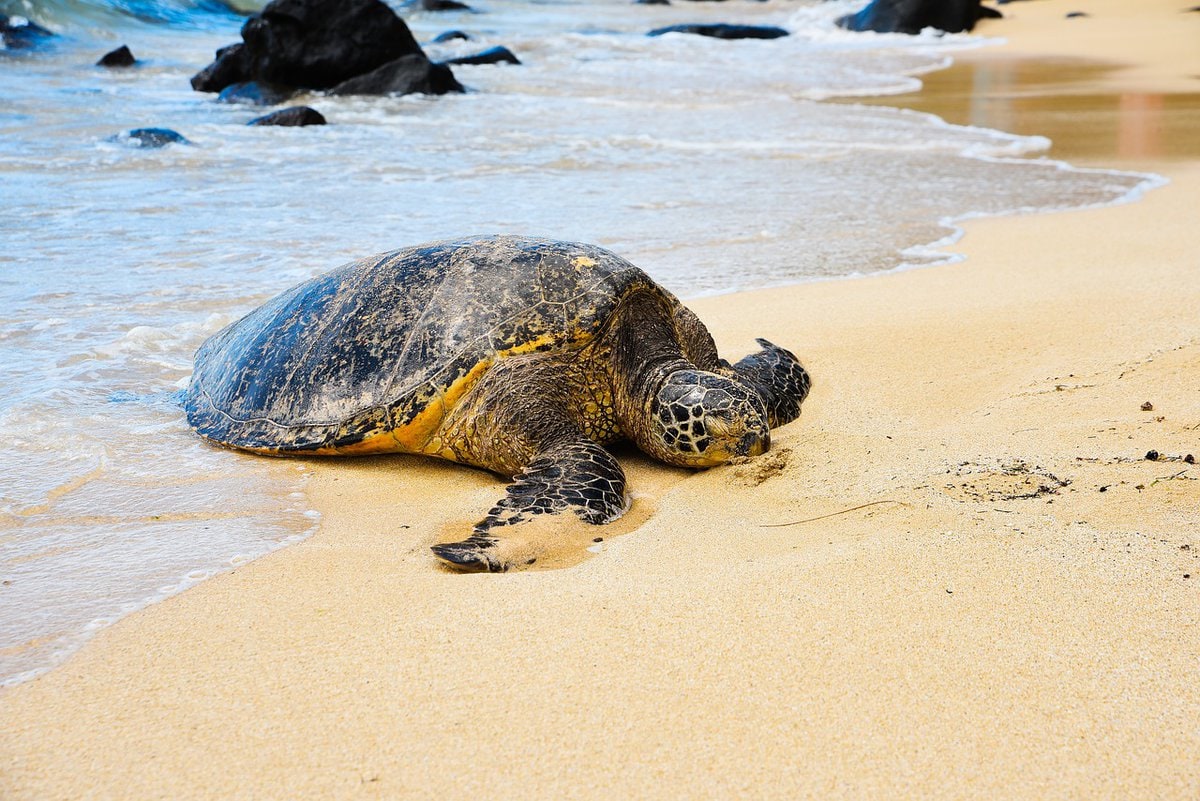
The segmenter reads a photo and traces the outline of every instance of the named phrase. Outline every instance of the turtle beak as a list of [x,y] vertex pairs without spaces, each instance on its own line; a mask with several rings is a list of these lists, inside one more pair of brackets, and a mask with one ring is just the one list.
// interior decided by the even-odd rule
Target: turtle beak
[[769,450],[770,444],[770,437],[769,432],[761,435],[752,432],[743,436],[740,440],[736,449],[737,454],[743,456],[757,456],[762,454]]

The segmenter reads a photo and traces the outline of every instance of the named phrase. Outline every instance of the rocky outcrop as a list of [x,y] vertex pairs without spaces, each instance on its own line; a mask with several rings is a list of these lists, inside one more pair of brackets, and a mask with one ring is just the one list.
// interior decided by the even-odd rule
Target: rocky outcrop
[[300,127],[314,125],[323,125],[327,124],[326,118],[316,110],[306,106],[297,106],[279,110],[252,120],[247,124],[251,126],[273,126]]
[[953,33],[972,30],[978,20],[983,17],[996,15],[995,10],[982,8],[979,0],[875,0],[858,12],[841,18],[836,22],[840,27],[855,31],[873,31],[883,33],[895,33],[916,34],[927,27]]
[[522,63],[508,48],[501,46],[496,46],[475,54],[456,57],[444,60],[441,64],[461,64],[472,65],[506,63],[518,65]]
[[6,49],[18,50],[36,48],[45,41],[56,36],[51,31],[25,18],[0,14],[0,37]]
[[457,0],[421,0],[420,5],[421,9],[427,11],[472,11],[473,9],[468,5]]
[[[401,85],[426,87],[407,90],[439,94],[462,90],[448,68],[431,65],[405,23],[382,0],[273,0],[258,14],[247,20],[242,29],[243,42],[218,50],[215,61],[191,79],[197,91],[219,92],[234,83],[254,83],[291,89],[332,90],[337,94],[399,94]],[[383,92],[369,91],[369,86],[390,86]]]
[[110,68],[124,68],[133,66],[138,62],[127,46],[123,45],[122,46],[107,53],[98,60],[95,65]]
[[332,88],[331,95],[397,95],[415,93],[433,94],[437,95],[464,91],[447,65],[431,63],[424,55],[412,54],[388,63],[368,73],[350,79]]
[[248,71],[243,58],[244,45],[239,43],[216,50],[214,62],[192,77],[190,83],[196,91],[209,92],[217,92],[234,83],[245,82],[248,78]]
[[659,36],[669,33],[687,33],[723,39],[773,39],[789,35],[788,31],[779,27],[726,24],[679,24],[651,30],[647,35],[652,36]]
[[462,40],[467,41],[471,40],[471,36],[460,30],[449,30],[440,34],[431,41],[434,43],[443,43],[456,40]]

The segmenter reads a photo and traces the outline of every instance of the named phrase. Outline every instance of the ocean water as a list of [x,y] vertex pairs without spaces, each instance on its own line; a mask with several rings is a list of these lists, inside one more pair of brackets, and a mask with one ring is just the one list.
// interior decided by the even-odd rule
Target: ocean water
[[[683,297],[935,264],[953,259],[954,222],[971,216],[1074,207],[1130,200],[1157,180],[1151,176],[1074,168],[1039,158],[1047,140],[950,125],[925,114],[827,100],[912,90],[923,73],[946,65],[957,49],[987,44],[969,36],[882,36],[839,32],[831,21],[857,3],[789,0],[639,6],[618,0],[471,0],[482,13],[402,13],[422,42],[451,27],[467,30],[476,41],[427,47],[435,59],[505,44],[523,60],[522,66],[455,66],[469,94],[436,98],[304,98],[332,122],[319,129],[248,128],[243,123],[263,112],[191,91],[187,78],[210,61],[214,49],[237,40],[242,18],[214,0],[0,0],[0,11],[32,18],[61,35],[39,52],[0,52],[0,622],[0,683],[18,683],[58,663],[95,631],[128,612],[310,533],[317,522],[304,497],[305,463],[242,455],[206,446],[189,433],[175,397],[190,375],[192,353],[204,338],[292,284],[362,255],[443,237],[502,231],[593,241],[625,255]],[[694,20],[782,25],[794,35],[775,41],[721,41],[689,36],[645,37],[651,28]],[[146,151],[111,138],[123,130],[151,126],[175,128],[193,143]],[[145,62],[134,70],[110,71],[91,66],[100,55],[124,42]]]

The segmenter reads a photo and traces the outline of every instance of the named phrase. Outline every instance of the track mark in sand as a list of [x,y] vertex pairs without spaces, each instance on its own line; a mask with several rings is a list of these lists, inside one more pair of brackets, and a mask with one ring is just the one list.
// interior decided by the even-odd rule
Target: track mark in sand
[[956,480],[943,485],[943,491],[956,500],[964,502],[991,502],[1029,499],[1058,494],[1060,489],[1069,485],[1071,481],[1057,476],[1045,469],[1018,460],[991,466],[967,462],[962,463],[952,472]]
[[771,450],[759,457],[734,462],[734,476],[749,486],[758,486],[768,480],[784,473],[791,460],[792,452],[790,448],[780,447]]

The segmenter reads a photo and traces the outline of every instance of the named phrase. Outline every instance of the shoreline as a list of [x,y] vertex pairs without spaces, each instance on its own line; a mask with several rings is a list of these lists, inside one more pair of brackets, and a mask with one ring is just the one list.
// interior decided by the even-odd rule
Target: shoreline
[[[319,533],[124,619],[49,674],[0,693],[8,725],[0,736],[5,797],[465,795],[577,797],[597,793],[676,796],[838,794],[1063,796],[1086,791],[1125,797],[1195,797],[1200,775],[1191,758],[1200,738],[1187,712],[1200,698],[1192,676],[1200,653],[1200,545],[1183,510],[1196,507],[1199,471],[1181,460],[1200,449],[1200,398],[1185,378],[1200,369],[1191,210],[1200,198],[1200,162],[1190,154],[1130,160],[1173,181],[1130,205],[966,221],[959,263],[690,300],[728,358],[749,350],[754,335],[797,346],[817,381],[800,420],[780,430],[772,453],[751,463],[689,475],[623,452],[635,508],[605,530],[601,552],[570,569],[462,577],[434,569],[426,547],[491,504],[501,484],[478,472],[409,457],[314,463],[309,496],[324,516]],[[1026,15],[1061,13],[1060,3],[1005,5]],[[1162,70],[1134,70],[1120,79],[1155,83]],[[1088,4],[1097,21],[1112,1]]]
[[[1084,18],[1067,18],[1061,2],[1009,3],[1003,8],[1004,20],[984,20],[974,33],[1004,39],[1003,45],[959,50],[949,68],[920,76],[924,85],[918,92],[862,100],[867,104],[890,105],[932,113],[952,123],[993,128],[1016,134],[1046,136],[1053,141],[1045,156],[1078,165],[1125,169],[1128,165],[1153,161],[1174,163],[1200,160],[1200,51],[1193,46],[1200,33],[1197,15],[1182,4],[1158,1],[1135,7],[1116,0],[1088,0]],[[1116,126],[1104,126],[1104,116],[1122,118]],[[1089,121],[1097,124],[1094,133],[1083,129]]]

